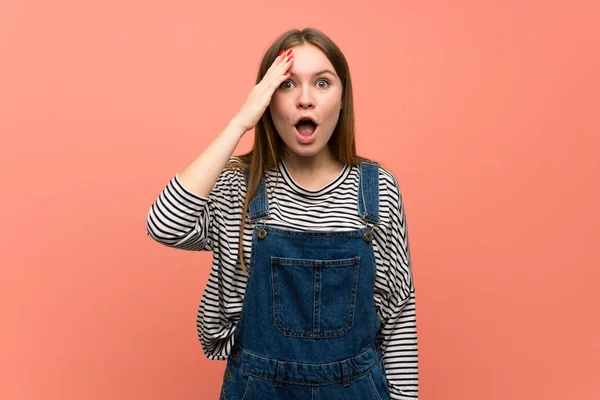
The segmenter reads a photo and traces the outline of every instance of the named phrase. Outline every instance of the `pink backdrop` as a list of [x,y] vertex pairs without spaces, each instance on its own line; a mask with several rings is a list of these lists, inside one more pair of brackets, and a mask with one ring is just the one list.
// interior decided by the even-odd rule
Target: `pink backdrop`
[[[160,246],[145,235],[145,219],[150,206],[169,179],[196,157],[235,113],[252,86],[262,51],[278,34],[292,27],[316,26],[331,36],[345,51],[353,73],[360,154],[379,159],[400,181],[407,209],[417,295],[421,400],[579,399],[600,398],[598,375],[600,356],[598,227],[600,125],[598,121],[600,10],[598,1],[379,1],[232,2],[152,1],[6,1],[0,3],[0,196],[0,267],[0,398],[7,400],[52,399],[217,399],[225,363],[205,359],[195,333],[196,310],[209,272],[211,255],[179,251]],[[249,132],[236,152],[248,149],[253,135]]]

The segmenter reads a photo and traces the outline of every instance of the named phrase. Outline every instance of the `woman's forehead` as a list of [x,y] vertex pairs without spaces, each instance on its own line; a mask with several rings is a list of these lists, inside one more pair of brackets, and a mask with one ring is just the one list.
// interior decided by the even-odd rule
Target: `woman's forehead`
[[334,67],[329,60],[321,50],[314,46],[310,45],[301,45],[293,48],[294,56],[294,60],[290,69],[291,76],[292,75],[303,78],[308,78],[328,72],[336,76]]

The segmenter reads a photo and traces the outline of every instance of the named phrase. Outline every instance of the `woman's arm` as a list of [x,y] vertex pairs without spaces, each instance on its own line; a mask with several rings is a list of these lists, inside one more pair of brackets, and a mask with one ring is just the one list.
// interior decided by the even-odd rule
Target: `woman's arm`
[[[224,175],[224,168],[231,157],[237,145],[245,133],[255,127],[269,105],[274,92],[289,75],[288,71],[293,61],[291,49],[289,53],[282,52],[274,61],[260,82],[253,87],[241,108],[228,124],[199,156],[172,179],[152,206],[148,214],[146,226],[147,234],[155,240],[168,246],[191,250],[214,250],[213,243],[217,243],[223,215],[219,213],[219,200],[225,200],[223,208],[227,210],[227,205],[239,198],[240,194],[239,185],[231,184],[231,179]],[[229,182],[229,194],[226,188],[218,188],[221,179],[225,187]]]
[[382,325],[379,335],[379,340],[384,361],[391,399],[398,400],[418,399],[418,355],[415,298],[408,234],[405,211],[397,181],[393,178],[393,184],[388,184],[388,200],[391,205],[389,214],[390,222],[386,243],[381,256],[385,263],[384,285],[380,285],[380,289],[376,295],[382,319]]

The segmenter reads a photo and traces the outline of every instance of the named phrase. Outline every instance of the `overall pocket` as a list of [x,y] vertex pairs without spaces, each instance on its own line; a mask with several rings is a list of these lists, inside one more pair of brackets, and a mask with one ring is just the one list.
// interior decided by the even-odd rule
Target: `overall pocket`
[[274,325],[284,336],[304,338],[330,338],[343,336],[353,327],[360,257],[330,260],[320,260],[271,257],[271,265],[273,292]]
[[220,396],[219,400],[244,400],[249,399],[252,388],[253,378],[241,371],[236,367],[228,363],[225,370],[223,380]]
[[391,399],[389,391],[387,378],[384,366],[383,358],[374,369],[369,372],[368,377],[370,382],[373,395],[376,400],[389,400]]

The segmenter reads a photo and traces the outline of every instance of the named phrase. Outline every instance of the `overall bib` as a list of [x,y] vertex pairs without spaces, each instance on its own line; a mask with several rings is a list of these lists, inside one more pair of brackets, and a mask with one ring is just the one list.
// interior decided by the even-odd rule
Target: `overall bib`
[[[227,361],[220,400],[269,400],[274,399],[297,400],[347,400],[390,399],[383,362],[376,341],[380,321],[376,313],[373,294],[376,271],[372,240],[372,226],[379,222],[378,211],[378,163],[364,161],[360,166],[360,175],[357,202],[358,215],[365,221],[365,228],[348,231],[291,231],[268,226],[263,222],[257,223],[253,230],[251,259],[245,297],[239,321],[234,334],[234,345]],[[269,208],[264,175],[249,207],[249,220],[256,222],[268,216]]]

